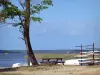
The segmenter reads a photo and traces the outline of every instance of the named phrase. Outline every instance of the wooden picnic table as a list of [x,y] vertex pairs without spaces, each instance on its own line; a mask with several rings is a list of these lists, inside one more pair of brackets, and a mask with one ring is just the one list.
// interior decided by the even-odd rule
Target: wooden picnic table
[[59,63],[62,63],[64,66],[64,63],[63,58],[42,58],[42,59],[41,63],[40,61],[41,65],[44,64],[55,64],[55,65]]

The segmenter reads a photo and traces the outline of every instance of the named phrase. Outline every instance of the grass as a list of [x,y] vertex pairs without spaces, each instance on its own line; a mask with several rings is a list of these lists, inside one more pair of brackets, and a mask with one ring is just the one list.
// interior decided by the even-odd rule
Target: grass
[[0,73],[0,75],[22,75],[24,74],[18,73]]
[[76,57],[73,57],[77,54],[51,54],[47,53],[49,54],[35,54],[35,55],[38,60],[42,60],[41,59],[46,57],[47,58],[63,58],[64,60],[68,59],[72,59]]

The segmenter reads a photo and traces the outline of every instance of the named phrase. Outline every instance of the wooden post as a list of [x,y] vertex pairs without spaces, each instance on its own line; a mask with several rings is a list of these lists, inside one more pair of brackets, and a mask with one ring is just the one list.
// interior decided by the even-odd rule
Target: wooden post
[[82,43],[81,45],[81,49],[80,53],[82,56]]
[[93,66],[94,64],[94,43],[91,45],[86,45],[88,46],[92,46],[93,52],[92,51],[93,55],[92,54],[93,57],[92,62],[93,60]]
[[81,53],[80,51],[81,57],[81,67],[82,65],[82,43],[81,46]]
[[93,44],[93,66],[94,64],[94,42]]
[[[81,63],[82,61],[82,53],[83,49],[82,48],[86,46],[82,46],[82,43],[81,46],[75,46],[77,47],[81,47],[80,53],[81,57]],[[81,65],[82,67],[82,62]]]

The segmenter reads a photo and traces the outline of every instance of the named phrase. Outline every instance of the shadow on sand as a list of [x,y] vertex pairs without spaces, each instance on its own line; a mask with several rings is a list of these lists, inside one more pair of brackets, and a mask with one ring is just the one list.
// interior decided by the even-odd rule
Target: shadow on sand
[[0,72],[4,72],[11,71],[15,71],[19,68],[3,68],[5,69],[0,69]]

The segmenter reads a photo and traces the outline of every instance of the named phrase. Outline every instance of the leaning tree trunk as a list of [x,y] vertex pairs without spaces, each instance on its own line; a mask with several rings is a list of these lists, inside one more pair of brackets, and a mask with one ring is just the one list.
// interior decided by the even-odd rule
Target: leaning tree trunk
[[31,44],[30,41],[29,32],[29,28],[25,29],[28,30],[24,32],[25,36],[24,34],[25,38],[24,36],[25,40],[25,42],[27,50],[27,55],[33,66],[34,65],[38,65],[38,63],[32,50]]
[[25,19],[24,32],[24,38],[27,50],[27,54],[29,58],[32,63],[32,65],[38,65],[38,63],[32,50],[30,39],[29,33],[30,23],[30,0],[25,0],[26,2],[26,12]]

